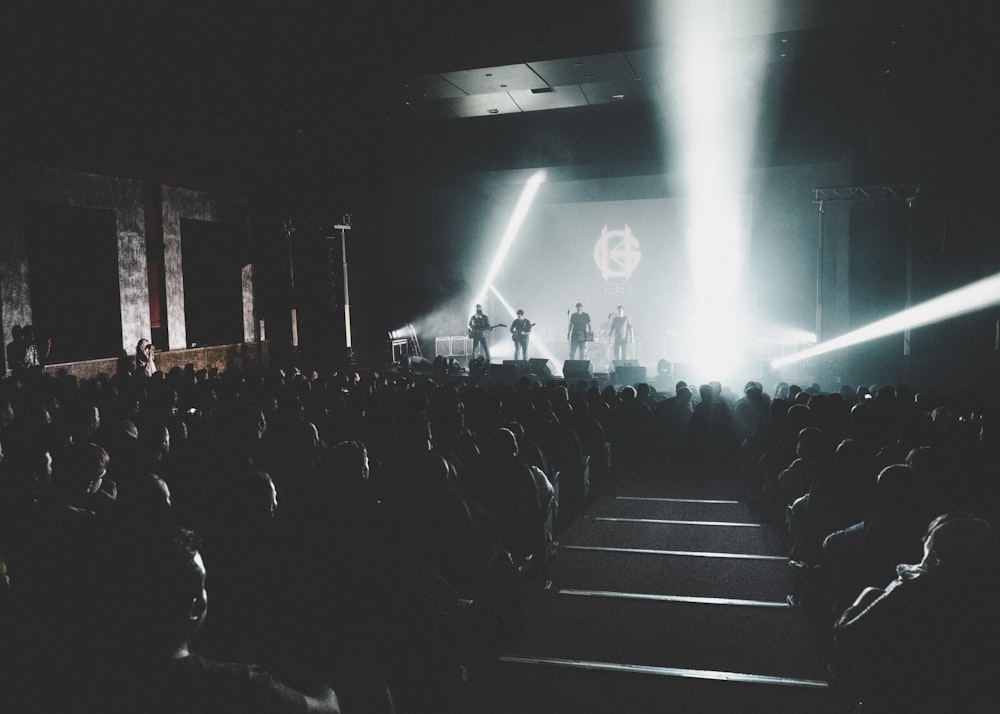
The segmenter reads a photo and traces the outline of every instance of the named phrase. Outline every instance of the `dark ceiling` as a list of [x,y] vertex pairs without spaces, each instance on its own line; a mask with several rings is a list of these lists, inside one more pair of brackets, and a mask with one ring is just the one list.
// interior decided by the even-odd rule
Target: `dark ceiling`
[[[156,166],[187,164],[204,171],[301,170],[302,166],[419,165],[444,157],[462,169],[505,168],[534,161],[599,162],[603,156],[591,141],[614,121],[646,127],[661,84],[657,71],[667,50],[648,11],[656,2],[630,0],[369,2],[230,4],[229,9],[206,3],[80,3],[75,6],[26,3],[3,11],[3,144],[16,154],[51,161],[83,151]],[[801,153],[866,146],[891,157],[913,154],[981,159],[980,132],[996,119],[987,92],[995,92],[996,51],[989,33],[989,9],[970,10],[971,3],[858,0],[782,0],[770,15],[763,0],[714,0],[737,64],[747,43],[761,44],[768,52],[764,115],[777,136],[762,161],[796,161]],[[550,156],[519,150],[534,132],[581,132],[580,149]]]

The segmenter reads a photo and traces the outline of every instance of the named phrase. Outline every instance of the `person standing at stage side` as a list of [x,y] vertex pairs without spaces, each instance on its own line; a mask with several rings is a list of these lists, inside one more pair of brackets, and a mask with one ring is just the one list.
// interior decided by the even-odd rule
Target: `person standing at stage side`
[[570,343],[570,360],[574,359],[574,355],[579,351],[579,359],[583,360],[586,359],[586,344],[588,335],[591,331],[591,320],[589,314],[583,311],[583,304],[578,302],[575,306],[577,312],[570,314],[567,338]]
[[145,338],[139,340],[136,348],[135,363],[135,373],[148,377],[151,377],[156,371],[155,359],[154,358],[155,349],[152,343]]
[[478,304],[475,307],[475,312],[470,318],[468,324],[468,333],[473,341],[470,358],[475,359],[477,346],[482,350],[487,366],[490,362],[490,354],[487,342],[487,337],[491,331],[491,327],[489,319],[483,312],[482,305]]
[[524,317],[524,310],[520,309],[516,311],[517,318],[511,322],[510,330],[514,344],[514,359],[518,360],[518,354],[520,353],[520,360],[527,360],[527,350],[531,328],[534,326],[528,319]]
[[12,340],[7,346],[7,362],[8,368],[14,373],[26,371],[25,360],[27,349],[27,344],[24,338],[22,328],[20,325],[15,324],[12,328]]
[[633,330],[631,321],[629,317],[625,315],[625,311],[623,305],[618,305],[616,309],[618,314],[611,320],[611,332],[613,343],[613,360],[626,360],[627,345],[634,342]]
[[51,338],[47,338],[43,346],[37,338],[34,329],[32,325],[27,325],[22,328],[22,336],[25,346],[25,354],[23,360],[24,368],[28,370],[44,367],[51,350],[52,342]]

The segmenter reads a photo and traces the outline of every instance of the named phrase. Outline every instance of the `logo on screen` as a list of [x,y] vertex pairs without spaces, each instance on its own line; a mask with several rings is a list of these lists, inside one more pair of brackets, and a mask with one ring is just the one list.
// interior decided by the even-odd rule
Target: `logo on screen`
[[606,282],[610,278],[620,278],[627,281],[639,264],[641,257],[639,243],[626,223],[624,229],[609,231],[607,225],[603,228],[594,249],[594,259]]

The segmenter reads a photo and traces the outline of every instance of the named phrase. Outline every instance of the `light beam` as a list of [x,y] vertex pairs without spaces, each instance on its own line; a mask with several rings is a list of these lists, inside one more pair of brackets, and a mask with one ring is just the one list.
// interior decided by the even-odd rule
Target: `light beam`
[[789,364],[876,339],[986,308],[1000,303],[1000,273],[996,274],[930,300],[813,347],[772,361],[771,366],[776,369]]
[[489,269],[482,287],[473,304],[481,304],[492,285],[535,197],[541,183],[545,181],[546,175],[545,170],[538,170],[525,184]]
[[[732,22],[730,4],[703,0],[681,0],[661,5],[660,26],[664,46],[676,48],[663,75],[668,77],[670,104],[665,110],[671,134],[668,144],[677,148],[671,164],[679,168],[686,209],[685,239],[693,289],[689,310],[691,359],[699,370],[708,370],[718,375],[731,373],[748,358],[748,321],[741,297],[743,269],[750,231],[746,183],[757,137],[761,81],[766,58],[763,44],[736,35],[741,29]],[[759,0],[755,17],[771,18],[770,0]]]

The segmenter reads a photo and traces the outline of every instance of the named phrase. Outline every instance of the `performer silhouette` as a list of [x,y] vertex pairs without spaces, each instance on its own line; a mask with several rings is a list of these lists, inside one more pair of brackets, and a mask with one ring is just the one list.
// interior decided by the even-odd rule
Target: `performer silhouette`
[[612,318],[610,331],[612,336],[614,360],[626,360],[627,344],[634,342],[633,330],[631,321],[629,317],[625,315],[625,311],[623,305],[618,305],[616,309],[618,314]]
[[590,336],[592,340],[591,321],[589,314],[583,311],[583,307],[582,303],[576,303],[576,312],[570,315],[567,338],[570,343],[570,360],[574,359],[574,354],[579,353],[579,359],[586,359],[586,344]]
[[517,360],[520,352],[520,360],[527,360],[527,349],[531,330],[534,324],[524,317],[524,310],[520,309],[516,311],[517,317],[510,325],[510,330],[514,344],[514,359]]
[[468,333],[473,341],[470,359],[474,359],[476,355],[477,347],[480,349],[488,365],[490,362],[490,353],[486,338],[491,330],[490,322],[488,316],[484,314],[481,305],[477,304],[475,307],[475,312],[470,318],[468,324]]

